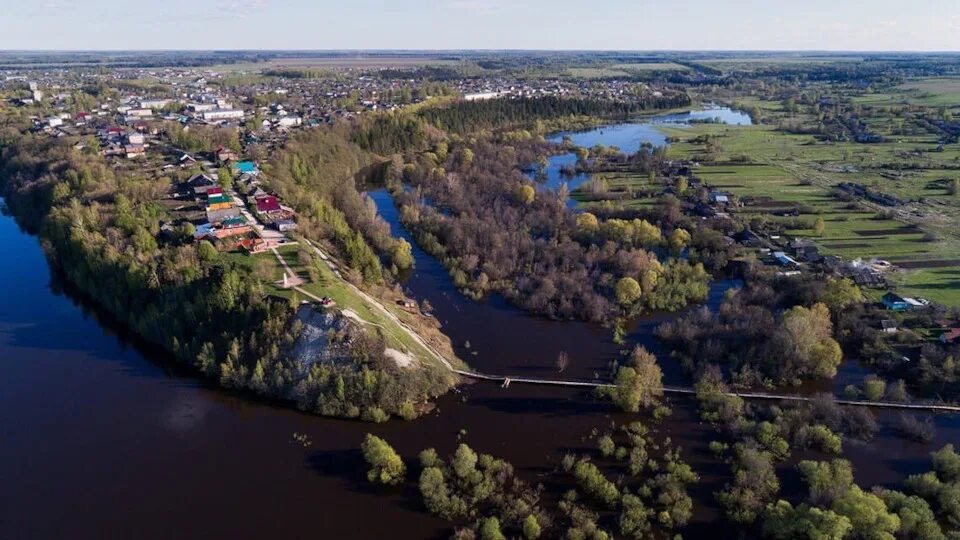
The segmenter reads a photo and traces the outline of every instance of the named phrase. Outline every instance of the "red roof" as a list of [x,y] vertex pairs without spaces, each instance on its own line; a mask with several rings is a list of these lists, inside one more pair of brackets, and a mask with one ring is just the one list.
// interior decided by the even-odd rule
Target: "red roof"
[[269,212],[278,211],[281,209],[278,201],[276,197],[271,195],[266,195],[255,198],[258,212]]

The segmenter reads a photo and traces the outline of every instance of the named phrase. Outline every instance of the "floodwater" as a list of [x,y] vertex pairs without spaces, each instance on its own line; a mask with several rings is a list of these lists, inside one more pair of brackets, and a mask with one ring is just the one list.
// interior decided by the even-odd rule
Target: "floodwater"
[[[547,141],[561,143],[568,136],[574,145],[587,148],[600,144],[609,147],[616,147],[626,154],[636,153],[644,144],[656,147],[667,145],[667,136],[657,128],[663,126],[679,127],[688,126],[693,122],[712,121],[736,126],[751,125],[751,120],[748,114],[726,107],[708,106],[702,109],[684,112],[653,116],[646,119],[633,122],[602,126],[586,130],[560,132],[547,137]],[[590,179],[589,174],[579,173],[564,176],[561,172],[564,167],[575,165],[577,161],[576,154],[568,153],[550,157],[544,171],[545,175],[544,180],[540,185],[541,189],[557,190],[565,182],[571,192]],[[571,200],[567,203],[572,207],[576,202]]]
[[[0,538],[297,538],[447,538],[450,525],[424,512],[414,487],[382,489],[368,485],[359,445],[368,431],[388,439],[411,465],[420,449],[433,446],[444,454],[454,449],[461,429],[467,444],[512,462],[527,481],[555,485],[562,476],[554,473],[564,453],[593,449],[590,431],[635,419],[576,389],[477,383],[439,398],[437,409],[425,418],[377,425],[312,416],[211,387],[171,363],[165,355],[138,342],[52,276],[35,237],[23,233],[9,216],[0,218],[0,467]],[[526,315],[495,296],[476,303],[455,291],[443,267],[415,246],[416,268],[403,284],[417,299],[429,299],[462,358],[483,371],[516,375],[545,375],[584,379],[604,376],[622,348],[613,343],[611,330],[582,322],[544,320]],[[719,514],[711,494],[730,478],[727,466],[714,460],[706,445],[717,435],[697,420],[694,400],[681,396],[669,399],[675,413],[661,427],[703,479],[692,491],[697,509],[685,538],[732,536],[731,527],[715,527]],[[897,485],[908,474],[928,468],[928,452],[960,437],[960,424],[954,416],[936,416],[937,439],[929,444],[907,443],[885,431],[871,445],[845,445],[862,485]],[[666,315],[656,315],[635,322],[629,340],[646,343],[658,353],[668,381],[683,381],[683,375],[649,334]],[[372,194],[396,233],[405,235],[389,197],[382,192]],[[560,350],[570,354],[570,368],[558,376],[553,364]],[[713,285],[708,305],[716,305],[732,281]],[[293,433],[307,434],[312,444],[305,448],[293,442]],[[782,471],[789,486],[789,463]]]

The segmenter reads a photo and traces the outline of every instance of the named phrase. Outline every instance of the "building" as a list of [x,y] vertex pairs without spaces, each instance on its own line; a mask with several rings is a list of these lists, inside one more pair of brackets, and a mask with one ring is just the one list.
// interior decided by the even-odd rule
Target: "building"
[[795,266],[800,264],[797,261],[788,255],[784,252],[780,251],[772,252],[773,259],[782,266]]
[[945,344],[952,343],[956,342],[960,337],[960,328],[951,328],[941,333],[939,338],[941,342]]
[[257,175],[259,172],[255,163],[251,161],[241,161],[235,163],[233,167],[235,172],[241,174],[246,174]]
[[898,331],[898,326],[896,321],[892,319],[881,320],[881,328],[882,332],[890,334],[894,334]]
[[290,219],[283,219],[275,222],[274,224],[279,232],[286,232],[296,230],[297,226],[296,222]]
[[721,205],[725,205],[730,203],[730,196],[728,193],[716,191],[709,194],[709,199],[711,203]]
[[219,147],[215,152],[217,161],[221,163],[225,163],[230,161],[234,161],[238,158],[236,152],[228,148],[223,147]]
[[239,216],[231,217],[223,220],[220,225],[224,229],[231,229],[246,226],[247,222],[245,218],[241,215]]
[[142,145],[131,144],[125,146],[124,149],[125,154],[128,159],[131,159],[140,157],[145,156],[146,152],[145,147]]
[[193,103],[188,106],[189,109],[194,112],[198,112],[202,113],[203,112],[215,110],[217,108],[215,104],[211,103]]
[[480,92],[464,94],[462,98],[466,101],[475,101],[493,99],[501,97],[505,93],[497,91],[490,92]]
[[207,121],[213,121],[237,119],[242,119],[244,116],[244,111],[236,109],[212,109],[201,113],[201,117]]
[[270,195],[263,195],[255,198],[256,205],[258,213],[268,213],[280,211],[281,208],[277,197]]
[[228,219],[237,217],[241,215],[241,212],[239,208],[235,206],[225,208],[212,210],[208,208],[206,212],[207,220],[211,223],[218,224]]
[[302,125],[302,119],[298,116],[288,116],[281,118],[277,121],[277,125],[281,127],[293,127]]
[[795,239],[790,244],[790,246],[793,251],[794,255],[797,259],[809,262],[817,262],[823,258],[819,253],[817,246],[809,240],[805,239]]
[[207,211],[225,209],[235,206],[235,203],[229,196],[221,194],[209,196],[207,199],[206,207]]
[[140,109],[159,109],[164,107],[171,103],[172,100],[168,99],[144,99],[139,102]]
[[882,297],[881,302],[887,310],[897,312],[910,310],[914,308],[923,306],[924,304],[918,300],[913,298],[905,297],[896,294],[892,292],[888,292]]
[[212,178],[205,174],[197,174],[188,180],[186,184],[189,190],[196,196],[206,195],[206,194],[211,188],[220,186]]

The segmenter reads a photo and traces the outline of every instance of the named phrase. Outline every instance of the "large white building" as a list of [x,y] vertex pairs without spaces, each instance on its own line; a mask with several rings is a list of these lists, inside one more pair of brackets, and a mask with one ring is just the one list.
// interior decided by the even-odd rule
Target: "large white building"
[[157,109],[162,108],[169,104],[173,100],[167,99],[145,99],[140,101],[140,108],[145,109]]
[[239,109],[214,109],[212,110],[201,112],[202,119],[209,121],[235,119],[242,119],[244,116],[244,111]]

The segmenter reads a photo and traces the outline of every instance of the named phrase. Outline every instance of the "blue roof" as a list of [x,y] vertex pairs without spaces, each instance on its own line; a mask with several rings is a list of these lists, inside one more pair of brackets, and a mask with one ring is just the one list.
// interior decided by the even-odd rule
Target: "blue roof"
[[242,173],[251,173],[256,172],[257,168],[255,164],[251,161],[242,161],[236,163],[235,166],[238,171]]
[[195,238],[199,238],[213,232],[214,228],[210,223],[204,223],[196,226],[195,235],[194,233]]

